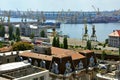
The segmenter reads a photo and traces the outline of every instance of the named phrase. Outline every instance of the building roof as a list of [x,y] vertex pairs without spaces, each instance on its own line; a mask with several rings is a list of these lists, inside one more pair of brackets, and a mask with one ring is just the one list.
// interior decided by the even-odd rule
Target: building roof
[[120,37],[120,30],[117,30],[113,31],[113,32],[109,34],[109,36]]
[[20,26],[20,24],[17,24],[14,26],[19,28]]
[[89,50],[82,50],[84,51],[80,51],[80,53],[89,54],[89,53],[93,53],[93,51]]
[[[8,52],[0,53],[0,56],[5,56],[16,55],[17,53],[17,51],[12,51]],[[19,53],[22,53],[27,51],[28,52],[32,51],[30,50],[27,50],[23,51],[19,51]]]
[[31,25],[30,24],[30,28],[35,29],[39,28],[37,27],[39,26]]
[[52,60],[52,56],[45,55],[43,54],[39,54],[32,52],[24,52],[18,55],[21,55],[19,56],[29,57],[33,58],[46,60],[51,61]]
[[82,55],[77,52],[76,52],[72,50],[68,50],[54,47],[51,47],[51,55],[40,54],[31,52],[25,52],[20,54],[20,56],[28,57],[40,59],[51,61],[53,56],[56,57],[61,58],[71,56],[73,60],[84,58],[86,57]]
[[52,55],[56,55],[54,56],[61,58],[62,57],[71,56],[73,60],[76,59],[84,58],[86,57],[82,55],[75,51],[71,50],[64,49],[60,48],[52,47],[51,48],[52,53],[51,51]]
[[12,47],[10,46],[8,47],[6,47],[0,48],[0,53],[4,52],[8,52],[12,50]]
[[22,67],[29,65],[30,65],[30,63],[20,62],[16,62],[12,63],[4,64],[0,65],[0,71],[6,71],[19,68]]

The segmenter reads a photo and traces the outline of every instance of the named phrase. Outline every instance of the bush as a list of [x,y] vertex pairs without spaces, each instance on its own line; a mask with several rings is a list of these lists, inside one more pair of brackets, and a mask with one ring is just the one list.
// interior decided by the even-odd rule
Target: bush
[[103,44],[99,42],[98,44],[99,46],[103,46]]
[[14,51],[23,50],[31,50],[33,47],[33,45],[25,42],[16,42],[16,43],[12,45],[14,46],[12,46]]

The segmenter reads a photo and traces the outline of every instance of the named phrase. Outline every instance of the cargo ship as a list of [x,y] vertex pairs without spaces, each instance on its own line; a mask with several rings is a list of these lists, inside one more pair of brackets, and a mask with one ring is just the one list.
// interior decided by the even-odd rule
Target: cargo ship
[[56,26],[56,28],[60,28],[61,23],[59,22],[57,22],[53,20],[48,20],[42,23],[41,24],[41,25],[46,26]]

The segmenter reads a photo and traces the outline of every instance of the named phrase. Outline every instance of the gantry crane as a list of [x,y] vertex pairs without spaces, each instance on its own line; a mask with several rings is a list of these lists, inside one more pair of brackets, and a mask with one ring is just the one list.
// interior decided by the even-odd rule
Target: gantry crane
[[10,23],[11,11],[10,10],[8,11],[4,11],[4,18],[6,15],[8,19],[7,20],[8,23]]
[[90,40],[93,41],[97,41],[97,37],[95,33],[96,32],[95,27],[95,25],[93,25],[92,28],[92,34]]
[[92,7],[95,11],[97,15],[100,15],[100,12],[98,7],[97,10],[93,4]]
[[[89,40],[88,30],[87,27],[87,23],[86,22],[87,20],[84,16],[84,33],[82,37],[82,40],[87,40],[85,41]],[[84,15],[84,14],[83,13],[83,15]]]

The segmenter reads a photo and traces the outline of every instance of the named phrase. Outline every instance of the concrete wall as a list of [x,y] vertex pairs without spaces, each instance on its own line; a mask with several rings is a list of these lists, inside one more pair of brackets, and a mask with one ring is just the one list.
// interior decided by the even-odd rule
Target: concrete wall
[[38,73],[32,74],[24,77],[13,79],[16,80],[35,80],[33,79],[38,78],[38,80],[40,80],[40,77],[44,76],[44,80],[49,80],[49,71],[47,70],[43,71],[42,71]]
[[10,56],[4,55],[5,56],[0,56],[0,64],[8,63],[15,62],[17,61],[18,55],[19,54],[16,54],[12,55],[8,55]]

